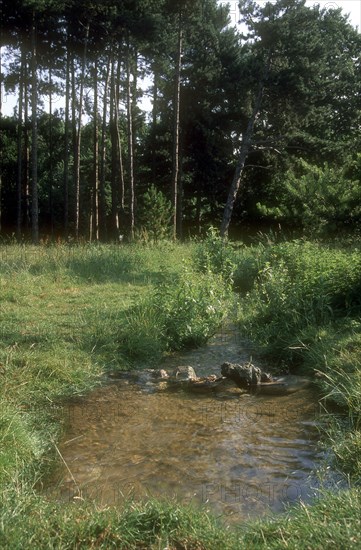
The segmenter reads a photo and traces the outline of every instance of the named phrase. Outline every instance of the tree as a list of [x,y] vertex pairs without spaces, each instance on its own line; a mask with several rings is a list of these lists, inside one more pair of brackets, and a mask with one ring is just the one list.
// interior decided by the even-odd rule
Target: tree
[[[308,8],[303,0],[279,0],[261,7],[252,2],[246,0],[240,4],[244,19],[250,31],[248,37],[252,77],[258,73],[258,91],[254,96],[254,106],[242,139],[239,156],[222,222],[222,235],[227,236],[233,208],[241,184],[244,180],[243,173],[249,153],[262,150],[272,150],[278,155],[306,154],[320,162],[331,153],[333,157],[344,140],[355,139],[353,116],[357,113],[356,100],[357,79],[356,74],[357,45],[361,42],[356,32],[338,10],[321,10],[319,6]],[[347,94],[342,94],[340,84],[346,69],[348,73],[347,79],[349,86]]]
[[[52,233],[63,227],[65,235],[89,236],[89,221],[93,222],[92,238],[107,239],[120,230],[132,235],[139,225],[137,209],[152,182],[173,204],[173,233],[179,237],[184,230],[201,232],[209,224],[219,224],[224,213],[223,234],[228,233],[231,216],[237,221],[259,215],[256,205],[276,206],[269,198],[283,197],[283,174],[294,167],[294,159],[299,157],[319,169],[327,162],[336,168],[346,161],[345,152],[359,147],[360,107],[360,38],[339,11],[306,6],[301,0],[280,0],[259,6],[247,0],[240,3],[248,31],[243,36],[227,25],[227,11],[214,0],[128,0],[122,3],[115,0],[91,1],[16,0],[3,4],[1,77],[4,90],[19,94],[12,121],[1,120],[2,159],[1,214],[2,223],[21,238],[33,222],[43,233],[50,222]],[[138,84],[145,73],[152,79],[153,110],[148,120],[138,101],[143,93]],[[36,21],[35,49],[31,47],[33,13]],[[56,110],[55,91],[63,99],[60,109]],[[234,175],[231,190],[226,184]]]
[[32,168],[32,175],[31,179],[32,183],[31,189],[32,193],[31,198],[32,239],[34,245],[39,243],[39,229],[38,206],[38,144],[37,121],[38,90],[37,71],[37,44],[36,40],[37,34],[37,29],[35,9],[34,9],[32,14],[31,35],[31,64],[32,86],[31,100],[32,112],[32,152],[31,156]]
[[[282,176],[282,185],[275,188],[275,192],[277,199],[277,207],[268,207],[263,204],[258,204],[258,208],[263,215],[294,227],[308,235],[324,236],[347,230],[352,226],[359,227],[361,220],[361,183],[359,175],[353,174],[347,174],[348,169],[344,167],[334,168],[326,163],[321,167],[310,164],[301,159],[295,161],[294,165]],[[358,164],[360,164],[361,156],[358,154]]]

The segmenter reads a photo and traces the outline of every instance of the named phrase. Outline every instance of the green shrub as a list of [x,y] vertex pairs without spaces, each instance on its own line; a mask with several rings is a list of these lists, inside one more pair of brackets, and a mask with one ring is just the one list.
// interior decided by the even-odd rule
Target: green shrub
[[308,235],[328,235],[344,228],[357,225],[361,222],[361,188],[359,178],[355,174],[351,174],[342,168],[334,168],[326,164],[321,167],[309,164],[304,159],[299,159],[292,168],[287,171],[280,181],[275,182],[277,207],[268,207],[263,204],[257,204],[258,209],[262,215],[302,228],[304,233]]
[[227,312],[226,302],[229,295],[221,276],[208,273],[201,276],[185,268],[177,282],[167,282],[156,289],[153,296],[153,302],[159,316],[163,320],[168,348],[173,350],[188,347],[194,347],[204,344],[215,332],[220,325]]
[[227,301],[229,297],[229,291],[224,282],[222,277],[209,273],[200,275],[185,267],[182,273],[177,277],[173,277],[158,285],[142,302],[131,309],[128,314],[124,325],[120,328],[118,340],[121,352],[132,363],[154,363],[158,361],[164,351],[201,346],[216,332],[227,312]]
[[138,235],[141,240],[158,242],[157,241],[170,238],[172,234],[171,220],[172,216],[172,206],[170,202],[161,191],[157,190],[155,186],[151,185],[146,193],[142,197],[142,201],[138,213],[140,228]]
[[[249,336],[267,347],[268,351],[289,360],[302,353],[302,337],[309,328],[326,326],[346,316],[360,314],[360,296],[358,290],[361,284],[361,254],[357,251],[350,252],[301,241],[282,243],[269,248],[268,252],[263,254],[263,263],[255,280],[254,286],[241,301],[240,321]],[[246,257],[246,266],[249,261]]]
[[233,281],[234,271],[236,267],[236,254],[230,243],[221,238],[218,231],[211,227],[208,231],[205,239],[200,243],[196,249],[194,257],[194,264],[197,269],[204,273],[211,272],[222,276],[227,283],[231,284]]

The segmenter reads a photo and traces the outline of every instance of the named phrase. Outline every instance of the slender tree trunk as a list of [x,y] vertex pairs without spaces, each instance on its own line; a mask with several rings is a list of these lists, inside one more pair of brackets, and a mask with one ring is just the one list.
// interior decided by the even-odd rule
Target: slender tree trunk
[[248,123],[247,128],[242,138],[242,143],[239,157],[225,207],[223,217],[220,233],[225,240],[228,236],[229,227],[231,220],[233,209],[240,187],[243,171],[252,143],[255,123],[260,111],[261,107],[264,90],[269,70],[271,58],[269,54],[267,63],[265,67],[263,76],[260,80],[257,94],[253,110]]
[[49,198],[50,220],[50,226],[51,236],[53,239],[54,233],[54,209],[53,198],[54,188],[53,157],[53,124],[52,101],[52,72],[50,66],[49,71]]
[[202,191],[200,182],[198,182],[196,194],[196,213],[195,217],[197,230],[198,235],[200,236],[202,231]]
[[37,164],[38,160],[37,155],[38,140],[37,123],[37,102],[38,98],[37,79],[37,59],[36,36],[37,29],[36,26],[35,12],[33,12],[33,17],[31,33],[32,68],[32,93],[31,97],[32,109],[32,184],[31,188],[32,194],[31,210],[32,218],[32,240],[33,244],[39,244],[39,230],[38,207],[38,179]]
[[93,149],[94,147],[93,156],[94,184],[93,188],[94,200],[93,198],[94,206],[94,237],[96,241],[99,241],[99,139],[98,116],[98,79],[97,75],[98,67],[97,61],[95,59],[94,70],[94,112],[93,116],[94,120],[94,140]]
[[129,39],[128,40],[127,63],[127,108],[128,130],[128,156],[129,174],[130,202],[129,206],[130,220],[130,239],[134,240],[135,216],[135,200],[134,177],[134,170],[133,127],[132,89],[130,77],[131,75],[131,61]]
[[105,83],[104,87],[103,106],[102,120],[101,141],[100,166],[100,181],[99,185],[100,189],[99,206],[100,209],[99,214],[100,218],[99,222],[100,228],[100,237],[105,240],[107,236],[106,204],[105,192],[106,170],[106,145],[107,125],[108,103],[111,58],[112,56],[111,52],[109,52],[107,63]]
[[114,56],[111,63],[110,94],[110,119],[109,124],[110,128],[111,150],[111,172],[110,176],[111,182],[111,233],[113,238],[115,238],[118,231],[118,200],[119,200],[116,183],[117,175],[117,152],[116,139],[115,116],[115,67]]
[[178,41],[176,67],[175,90],[173,115],[174,119],[173,124],[173,156],[172,179],[172,194],[173,216],[173,238],[177,239],[178,217],[178,207],[179,209],[178,201],[179,159],[180,120],[180,98],[181,76],[183,42],[182,15],[181,10],[179,13],[178,28]]
[[152,146],[151,144],[152,150],[152,178],[153,184],[156,180],[157,172],[156,168],[157,162],[156,163],[157,140],[157,129],[158,107],[158,81],[159,77],[157,65],[154,68],[153,93],[152,119]]
[[112,200],[112,226],[115,237],[118,238],[120,229],[120,216],[124,213],[125,201],[125,192],[124,173],[121,140],[119,126],[119,107],[120,71],[121,63],[118,58],[116,71],[114,58],[112,62],[111,79],[111,119],[110,123],[111,145],[111,178]]
[[179,162],[178,188],[177,197],[178,197],[177,202],[177,237],[182,240],[183,234],[183,180],[182,176],[183,172],[182,169],[183,161],[182,149],[180,145]]
[[121,64],[118,58],[117,69],[117,73],[115,87],[115,97],[114,112],[116,132],[118,152],[117,155],[118,161],[119,183],[119,205],[122,213],[124,213],[125,205],[125,183],[124,174],[123,159],[121,139],[120,133],[119,122],[119,106],[121,74]]
[[82,117],[85,74],[86,63],[87,59],[87,50],[90,24],[87,21],[86,29],[82,64],[80,80],[79,105],[78,123],[76,141],[75,168],[75,236],[77,241],[79,239],[80,217],[80,167],[81,145]]
[[2,63],[1,50],[2,38],[2,34],[1,23],[0,26],[0,233],[2,229],[2,178],[3,164],[2,160],[3,152],[2,154],[3,148],[2,139],[1,132],[2,132],[1,128],[2,124],[1,125],[2,119]]
[[72,200],[72,204],[71,204],[73,215],[72,213],[71,219],[74,235],[76,210],[75,200],[76,190],[77,168],[77,159],[76,161],[77,153],[77,107],[76,84],[76,72],[74,54],[71,60],[72,73],[71,71],[71,118],[72,142],[73,170],[73,187],[72,191],[70,195]]
[[28,233],[29,232],[31,220],[30,205],[30,134],[29,111],[29,85],[30,75],[28,71],[28,66],[27,61],[25,65],[24,80],[24,85],[25,89],[24,98],[24,129],[25,133],[24,138],[24,146],[25,154],[24,159],[25,163],[24,170],[24,186],[25,208],[25,227]]
[[17,136],[17,228],[16,232],[18,241],[21,239],[22,223],[22,196],[23,162],[23,112],[24,104],[23,106],[24,96],[24,82],[26,69],[25,65],[26,61],[24,50],[21,54],[21,64],[20,73],[19,92],[18,113]]
[[68,40],[67,48],[66,69],[66,78],[65,101],[65,110],[64,133],[64,165],[63,182],[64,218],[64,231],[65,237],[68,237],[69,227],[69,144],[69,135],[70,123],[69,119],[70,111],[70,45]]

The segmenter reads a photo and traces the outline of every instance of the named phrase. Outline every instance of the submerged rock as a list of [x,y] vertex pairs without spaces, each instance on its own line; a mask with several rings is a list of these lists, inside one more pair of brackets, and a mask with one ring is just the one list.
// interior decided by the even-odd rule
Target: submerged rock
[[208,393],[211,391],[225,390],[224,389],[230,381],[226,377],[214,375],[209,375],[211,376],[198,378],[194,380],[189,381],[187,388],[190,391],[200,393]]

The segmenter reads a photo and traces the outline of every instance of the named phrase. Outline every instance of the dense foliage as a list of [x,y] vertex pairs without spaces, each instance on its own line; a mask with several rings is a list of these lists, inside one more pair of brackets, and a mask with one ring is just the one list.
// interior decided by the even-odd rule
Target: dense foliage
[[[178,236],[201,232],[210,224],[219,225],[234,172],[239,179],[236,195],[231,197],[234,229],[242,223],[262,220],[308,230],[353,229],[359,225],[360,163],[356,153],[360,145],[360,36],[338,9],[305,6],[304,0],[280,0],[259,5],[249,0],[239,2],[242,27],[231,27],[225,1],[205,0],[175,2],[144,0],[93,2],[89,0],[64,2],[17,0],[1,4],[0,193],[2,234],[16,233],[18,240],[31,234],[34,242],[48,238],[71,236],[88,240],[118,239],[119,234],[160,238],[175,226]],[[162,210],[162,220],[153,217],[144,224],[144,209],[153,199]],[[160,192],[171,205],[171,216],[163,209]],[[6,106],[11,96],[16,103],[12,113]],[[234,205],[238,191],[242,196]]]

